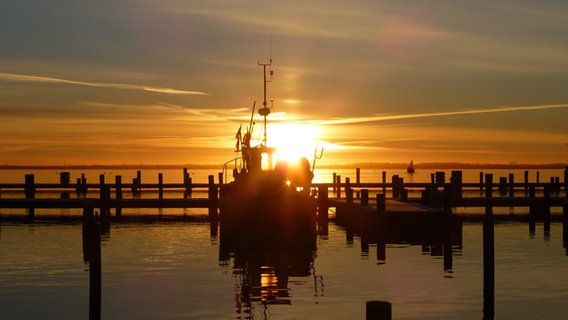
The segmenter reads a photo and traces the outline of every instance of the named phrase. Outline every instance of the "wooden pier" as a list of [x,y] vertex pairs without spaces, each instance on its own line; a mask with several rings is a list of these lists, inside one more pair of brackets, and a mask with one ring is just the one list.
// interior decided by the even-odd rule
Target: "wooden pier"
[[[347,204],[358,202],[363,206],[368,206],[370,202],[375,204],[377,210],[401,214],[405,212],[425,213],[440,212],[451,212],[453,208],[482,207],[526,207],[538,217],[546,217],[550,215],[550,208],[559,207],[565,215],[568,201],[567,194],[568,168],[565,168],[563,181],[558,177],[551,178],[549,182],[528,182],[528,175],[525,171],[524,182],[515,181],[514,175],[510,174],[506,177],[500,177],[498,183],[493,183],[493,174],[480,174],[479,182],[462,182],[462,171],[454,170],[450,179],[446,181],[443,172],[431,173],[431,182],[409,183],[394,174],[388,183],[385,171],[382,175],[382,181],[374,182],[360,182],[360,170],[356,170],[355,184],[347,177],[342,181],[340,176],[335,174],[332,182],[312,184],[320,207],[341,207],[343,203]],[[100,175],[98,183],[88,183],[83,175],[72,183],[68,174],[62,171],[60,183],[46,183],[36,182],[33,174],[24,175],[24,183],[0,183],[0,208],[28,209],[29,217],[34,218],[34,208],[84,208],[88,207],[114,209],[119,216],[122,208],[217,208],[219,189],[223,183],[223,176],[219,173],[217,182],[214,175],[209,175],[206,182],[194,182],[185,169],[182,183],[164,183],[162,173],[158,177],[158,183],[142,183],[140,170],[131,183],[123,183],[121,176],[116,176],[114,181],[110,183],[106,181],[104,175]],[[166,194],[176,194],[175,198],[163,196]]]

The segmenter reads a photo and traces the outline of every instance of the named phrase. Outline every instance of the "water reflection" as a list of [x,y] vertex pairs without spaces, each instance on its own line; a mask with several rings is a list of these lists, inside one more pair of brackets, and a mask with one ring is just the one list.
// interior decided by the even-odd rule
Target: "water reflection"
[[254,227],[236,224],[232,221],[220,220],[219,261],[221,265],[232,265],[233,274],[235,278],[234,296],[235,310],[238,319],[254,319],[256,309],[263,319],[267,319],[267,311],[270,305],[290,305],[292,297],[290,293],[289,282],[290,277],[300,277],[308,279],[313,276],[316,295],[319,286],[315,282],[322,279],[314,271],[314,260],[316,249],[315,223],[306,221],[310,225],[298,227],[305,231],[300,233],[291,229],[289,234],[264,228],[261,224]]

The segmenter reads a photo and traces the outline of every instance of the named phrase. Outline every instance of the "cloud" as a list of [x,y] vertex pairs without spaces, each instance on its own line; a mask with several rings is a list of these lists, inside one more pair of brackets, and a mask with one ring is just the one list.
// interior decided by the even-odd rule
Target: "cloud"
[[112,83],[94,82],[79,81],[57,78],[32,75],[27,75],[7,73],[0,73],[0,80],[6,81],[25,82],[33,82],[50,83],[67,84],[84,86],[116,89],[123,90],[138,90],[168,94],[179,95],[208,95],[208,93],[197,91],[180,90],[176,89],[141,85],[131,84]]
[[346,124],[362,123],[393,120],[410,119],[418,118],[437,117],[460,115],[476,114],[495,113],[502,112],[523,111],[553,109],[568,108],[568,104],[556,104],[552,105],[524,106],[507,106],[495,108],[487,108],[445,112],[423,113],[408,114],[396,115],[385,115],[364,117],[346,118],[320,121],[316,123],[323,125]]

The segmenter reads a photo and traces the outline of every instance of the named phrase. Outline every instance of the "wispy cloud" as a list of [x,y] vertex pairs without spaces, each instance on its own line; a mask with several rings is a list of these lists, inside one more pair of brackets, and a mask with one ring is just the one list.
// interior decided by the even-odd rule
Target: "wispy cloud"
[[181,90],[169,88],[133,84],[113,83],[80,81],[42,76],[7,73],[0,73],[0,80],[4,81],[25,82],[31,82],[52,83],[76,85],[94,87],[98,87],[123,90],[139,90],[166,94],[183,95],[208,95],[208,93],[197,91]]
[[423,113],[406,114],[396,115],[384,115],[364,117],[345,118],[329,120],[319,121],[316,123],[324,125],[345,124],[363,123],[381,121],[395,120],[432,117],[439,117],[461,115],[476,114],[497,113],[502,112],[523,111],[538,110],[551,109],[568,108],[568,104],[556,104],[552,105],[524,106],[507,106],[495,108],[486,108],[467,110],[443,112]]

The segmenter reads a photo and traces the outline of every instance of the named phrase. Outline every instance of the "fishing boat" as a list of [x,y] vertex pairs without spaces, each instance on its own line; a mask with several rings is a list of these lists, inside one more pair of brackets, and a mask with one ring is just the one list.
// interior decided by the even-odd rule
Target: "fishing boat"
[[223,169],[225,178],[231,170],[233,181],[223,184],[220,189],[220,206],[221,232],[240,232],[250,240],[263,243],[267,240],[277,241],[283,245],[290,241],[315,237],[315,227],[316,207],[315,200],[311,192],[311,184],[314,174],[315,160],[321,158],[323,150],[318,154],[316,149],[312,166],[306,156],[292,161],[278,155],[278,146],[270,146],[268,142],[268,117],[273,107],[273,98],[268,108],[266,84],[272,81],[272,70],[267,74],[267,67],[271,66],[272,60],[268,63],[258,63],[263,69],[264,98],[262,106],[257,112],[262,118],[261,139],[257,145],[252,145],[252,136],[256,104],[253,104],[251,118],[244,134],[240,125],[236,135],[236,157],[225,163]]

